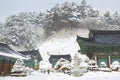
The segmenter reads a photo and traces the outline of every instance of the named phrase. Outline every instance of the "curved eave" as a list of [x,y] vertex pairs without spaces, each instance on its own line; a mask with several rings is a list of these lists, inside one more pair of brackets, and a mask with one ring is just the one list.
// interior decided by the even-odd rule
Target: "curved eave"
[[89,41],[93,41],[93,38],[85,38],[78,36],[77,37],[77,41],[82,40]]
[[120,30],[91,30],[89,31],[93,34],[113,34],[120,33]]
[[90,39],[83,38],[79,37],[80,38],[77,38],[78,43],[81,49],[81,53],[85,53],[84,54],[88,53],[92,53],[103,52],[107,53],[116,52],[120,52],[120,43],[115,43],[117,44],[113,43],[99,43],[95,42]]

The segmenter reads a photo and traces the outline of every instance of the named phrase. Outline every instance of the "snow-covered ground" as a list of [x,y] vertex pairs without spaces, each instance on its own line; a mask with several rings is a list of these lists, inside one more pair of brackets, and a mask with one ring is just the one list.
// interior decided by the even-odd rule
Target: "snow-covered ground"
[[[44,60],[48,60],[49,56],[49,54],[56,54],[54,55],[59,54],[57,55],[62,54],[71,54],[72,58],[75,54],[76,53],[78,53],[78,51],[80,48],[76,40],[77,36],[78,35],[82,37],[88,37],[89,30],[88,32],[88,30],[84,30],[80,29],[81,30],[70,30],[72,31],[66,30],[61,30],[60,32],[56,33],[49,38],[46,42],[39,46],[39,50],[41,55]],[[47,74],[46,72],[46,74],[38,72],[34,72],[30,75],[28,75],[25,77],[13,77],[9,76],[5,77],[0,77],[0,80],[53,80],[51,79],[56,80],[119,80],[120,78],[120,72],[112,72],[114,71],[110,72],[96,71],[90,71],[86,73],[83,76],[79,77],[77,77],[61,73],[53,73]],[[86,59],[87,57],[83,55],[81,55],[79,56],[83,58],[82,60]]]
[[80,77],[76,77],[61,73],[54,73],[46,74],[38,72],[33,72],[32,74],[25,77],[10,77],[12,76],[2,77],[0,75],[0,80],[119,80],[120,78],[120,72],[104,72],[98,71],[100,72],[88,72],[84,74],[84,75]]
[[88,35],[89,31],[87,30],[82,29],[76,30],[64,30],[66,29],[62,30],[56,33],[49,38],[46,42],[39,46],[39,50],[41,54],[41,55],[43,58],[44,59],[48,59],[49,57],[48,53],[49,54],[55,54],[55,55],[59,54],[57,55],[62,54],[71,54],[71,56],[75,56],[73,55],[78,52],[79,49],[80,51],[80,48],[76,40],[77,36],[78,35],[82,37],[88,37]]
[[[47,54],[71,54],[71,56],[74,56],[78,51],[80,49],[78,44],[76,40],[77,35],[84,37],[88,37],[88,31],[84,30],[77,30],[72,32],[71,30],[71,32],[63,30],[58,33],[57,33],[54,35],[48,40],[39,47],[40,52],[44,60],[43,61],[49,58],[49,55]],[[26,77],[18,77],[4,76],[6,77],[0,76],[0,80],[119,80],[120,78],[120,72],[116,72],[112,71],[112,72],[94,71],[90,71],[86,73],[79,77],[72,76],[67,74],[61,73],[55,73],[51,72],[50,74],[45,73],[47,74],[42,73],[39,71],[34,71],[36,72],[32,72],[31,75],[27,75]],[[84,55],[82,55],[78,56],[83,58],[82,60],[86,59],[87,57]]]

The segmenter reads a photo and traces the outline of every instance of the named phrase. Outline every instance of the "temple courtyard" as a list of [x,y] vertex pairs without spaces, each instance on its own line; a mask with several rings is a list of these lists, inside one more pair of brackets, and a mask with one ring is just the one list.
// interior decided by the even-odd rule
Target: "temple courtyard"
[[119,80],[120,78],[120,72],[113,71],[111,72],[95,71],[90,71],[79,77],[72,76],[67,74],[61,73],[51,73],[49,74],[45,73],[45,74],[38,71],[37,72],[35,71],[31,73],[31,74],[24,77],[15,77],[7,76],[3,77],[5,76],[0,76],[0,80]]

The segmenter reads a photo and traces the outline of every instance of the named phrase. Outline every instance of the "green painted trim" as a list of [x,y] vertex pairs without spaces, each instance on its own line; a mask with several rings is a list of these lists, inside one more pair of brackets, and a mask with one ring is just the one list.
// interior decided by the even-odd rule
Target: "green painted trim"
[[111,56],[111,62],[115,61],[119,61],[120,63],[120,56]]
[[98,61],[97,61],[99,68],[100,66],[100,64],[101,62],[105,62],[107,66],[108,64],[108,58],[106,57],[107,58],[103,57],[105,58],[98,58]]
[[92,54],[98,53],[102,53],[100,52],[107,54],[115,52],[120,52],[120,44],[114,44],[110,43],[112,44],[108,43],[110,44],[106,43],[102,44],[104,43],[98,43],[90,41],[87,41],[80,39],[79,38],[78,43],[81,49],[81,53],[85,54],[90,53],[94,53]]

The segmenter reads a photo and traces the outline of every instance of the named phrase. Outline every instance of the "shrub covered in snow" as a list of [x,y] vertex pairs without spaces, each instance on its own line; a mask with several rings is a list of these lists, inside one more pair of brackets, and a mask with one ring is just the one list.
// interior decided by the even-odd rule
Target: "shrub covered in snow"
[[55,70],[65,72],[69,71],[71,69],[71,65],[70,61],[66,60],[67,59],[60,58],[60,60],[58,60],[54,68]]
[[111,70],[116,71],[120,68],[120,64],[119,61],[114,61],[113,63],[112,61],[111,67],[110,65]]
[[108,67],[107,66],[105,62],[101,62],[100,65],[101,69],[102,68]]
[[110,72],[111,71],[110,68],[108,68],[105,62],[101,62],[100,65],[99,71],[100,70],[101,71]]
[[98,70],[98,66],[97,66],[95,61],[93,60],[89,60],[88,64],[89,66],[88,65],[88,70],[93,70],[91,71],[95,70]]

